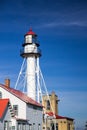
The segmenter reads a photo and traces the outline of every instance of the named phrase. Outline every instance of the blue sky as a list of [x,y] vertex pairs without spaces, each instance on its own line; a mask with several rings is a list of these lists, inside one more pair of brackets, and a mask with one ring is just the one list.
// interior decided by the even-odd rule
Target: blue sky
[[20,56],[20,49],[24,39],[24,34],[28,31],[31,26],[33,31],[37,33],[40,43],[40,47],[42,51],[42,56],[40,59],[40,64],[45,80],[49,92],[55,91],[60,100],[59,105],[59,114],[64,116],[68,116],[74,118],[76,127],[79,129],[85,125],[85,121],[87,121],[87,1],[85,0],[28,0],[17,0],[17,2],[14,0],[0,0],[0,46],[1,44],[0,51],[0,82],[3,83],[5,78],[11,78],[11,86],[13,87],[16,81],[21,65],[23,60]]

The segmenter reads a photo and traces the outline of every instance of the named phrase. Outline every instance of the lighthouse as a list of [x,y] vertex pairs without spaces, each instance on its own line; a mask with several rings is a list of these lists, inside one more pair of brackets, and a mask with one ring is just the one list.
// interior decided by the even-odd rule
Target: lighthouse
[[39,57],[41,56],[41,52],[39,48],[40,45],[39,44],[37,38],[37,34],[30,29],[24,36],[24,43],[22,44],[22,48],[23,47],[21,52],[20,55],[24,58],[26,58],[27,65],[26,72],[26,81],[27,79],[26,83],[27,91],[27,96],[31,97],[32,99],[36,101],[37,99],[36,100],[37,96],[36,98],[37,88],[37,84],[36,86],[37,82],[36,84],[37,80],[37,74],[36,74],[38,66],[39,66]]

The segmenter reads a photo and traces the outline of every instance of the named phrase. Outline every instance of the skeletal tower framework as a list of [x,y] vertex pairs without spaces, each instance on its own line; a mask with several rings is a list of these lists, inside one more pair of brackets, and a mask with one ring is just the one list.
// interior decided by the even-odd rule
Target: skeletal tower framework
[[40,69],[39,63],[39,59],[41,55],[41,50],[39,49],[39,45],[40,46],[37,38],[37,34],[32,31],[32,29],[30,29],[24,36],[24,44],[22,44],[22,48],[20,54],[24,59],[21,67],[20,72],[18,76],[18,78],[15,85],[16,90],[18,87],[22,87],[20,89],[24,90],[22,91],[26,90],[28,96],[35,100],[36,101],[41,102],[42,98],[42,93],[45,94],[43,93],[48,93],[47,90],[44,80],[42,73]]

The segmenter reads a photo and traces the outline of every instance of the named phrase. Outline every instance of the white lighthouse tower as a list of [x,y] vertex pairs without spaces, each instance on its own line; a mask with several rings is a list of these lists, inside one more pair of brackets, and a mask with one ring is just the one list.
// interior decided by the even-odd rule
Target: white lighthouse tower
[[27,83],[26,81],[27,86],[26,84],[27,90],[27,95],[32,98],[32,99],[36,101],[36,90],[37,92],[36,88],[37,90],[36,86],[37,88],[36,84],[37,80],[36,75],[37,77],[36,73],[37,69],[39,66],[39,57],[41,56],[41,52],[39,48],[39,43],[37,41],[37,36],[32,30],[31,28],[29,31],[30,32],[27,32],[24,36],[24,42],[23,46],[22,44],[23,48],[21,52],[21,56],[24,58],[26,58],[27,64],[26,73],[26,77]]

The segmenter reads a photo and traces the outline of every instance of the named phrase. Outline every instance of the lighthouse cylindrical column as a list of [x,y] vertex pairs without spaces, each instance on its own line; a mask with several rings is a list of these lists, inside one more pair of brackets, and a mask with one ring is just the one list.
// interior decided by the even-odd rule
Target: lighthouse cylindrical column
[[33,99],[36,100],[36,78],[35,74],[36,62],[35,56],[31,56],[33,57],[27,57],[27,95]]

